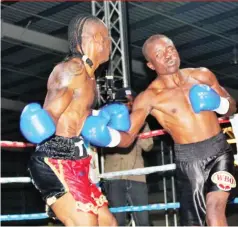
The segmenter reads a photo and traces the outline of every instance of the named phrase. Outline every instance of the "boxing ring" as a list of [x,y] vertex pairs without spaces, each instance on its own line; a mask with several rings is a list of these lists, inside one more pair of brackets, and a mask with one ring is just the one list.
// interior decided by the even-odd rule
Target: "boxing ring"
[[[152,211],[154,210],[159,211],[165,211],[165,218],[166,226],[169,226],[168,214],[166,212],[170,210],[174,211],[174,218],[173,222],[174,226],[177,226],[177,221],[176,210],[180,208],[180,204],[176,200],[175,185],[175,181],[174,176],[171,176],[172,192],[172,201],[168,203],[167,194],[166,183],[166,179],[167,178],[163,177],[163,183],[164,203],[151,204],[140,206],[132,206],[116,207],[110,208],[111,213],[125,212],[129,212]],[[161,155],[162,165],[123,171],[98,174],[98,178],[103,179],[110,179],[117,176],[136,175],[148,174],[160,172],[164,173],[169,171],[173,171],[177,168],[173,161],[172,147],[169,151],[169,164],[165,164],[164,153],[164,146],[161,142]],[[237,143],[238,137],[238,114],[236,114],[229,119],[219,119],[220,124],[231,123],[231,127],[223,128],[223,133],[225,133],[229,136],[228,143]],[[24,214],[2,215],[0,220],[1,222],[14,221],[22,221],[46,219],[50,217],[45,213],[35,213],[31,214]],[[32,182],[30,177],[2,177],[0,180],[1,184],[12,184],[10,183],[28,184]],[[19,142],[5,141],[1,141],[1,147],[10,148],[23,148],[34,147],[35,145],[29,143]],[[157,136],[165,135],[167,133],[163,130],[157,130],[149,132],[143,133],[138,136],[141,139]],[[238,154],[235,154],[235,165],[238,165]],[[231,204],[238,204],[238,197],[231,202]]]

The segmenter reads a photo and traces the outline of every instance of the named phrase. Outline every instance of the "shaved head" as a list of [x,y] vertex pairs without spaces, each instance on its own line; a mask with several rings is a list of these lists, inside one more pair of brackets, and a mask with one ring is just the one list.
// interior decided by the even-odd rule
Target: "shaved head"
[[150,46],[154,44],[155,41],[162,40],[171,45],[174,45],[171,39],[170,39],[164,35],[160,34],[155,34],[157,35],[153,35],[148,38],[145,42],[142,48],[142,52],[147,61],[151,60],[149,58],[149,56],[148,51]]

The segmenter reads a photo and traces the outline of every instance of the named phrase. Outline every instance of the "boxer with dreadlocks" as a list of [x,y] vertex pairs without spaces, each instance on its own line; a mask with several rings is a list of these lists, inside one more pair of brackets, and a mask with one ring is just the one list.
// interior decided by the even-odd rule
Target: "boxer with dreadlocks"
[[[90,181],[89,176],[90,156],[86,145],[85,138],[94,145],[115,147],[120,141],[120,135],[117,130],[123,129],[112,124],[108,125],[110,118],[117,120],[117,110],[123,122],[129,121],[129,115],[127,110],[118,104],[112,106],[106,106],[106,111],[103,109],[97,112],[97,116],[92,115],[92,110],[96,96],[96,84],[94,72],[99,65],[109,60],[111,41],[108,30],[103,22],[96,17],[92,16],[76,16],[69,24],[68,36],[70,53],[64,61],[55,66],[48,80],[47,89],[48,89],[43,108],[36,113],[36,109],[34,105],[29,105],[23,112],[21,118],[21,127],[27,114],[28,118],[27,125],[32,124],[36,135],[35,140],[38,144],[34,153],[31,158],[29,166],[29,171],[36,187],[40,192],[48,207],[61,222],[67,226],[98,226],[96,225],[116,226],[117,224],[114,218],[110,212],[107,205],[107,200],[98,187]],[[49,119],[45,119],[46,114],[51,118],[55,126],[55,132],[51,135],[47,127],[49,127]],[[92,139],[88,129],[93,125],[96,131]],[[42,136],[42,130],[49,133]],[[34,117],[31,117],[31,112],[34,112]],[[37,115],[38,118],[37,125],[35,120]],[[110,110],[113,110],[113,117]]]

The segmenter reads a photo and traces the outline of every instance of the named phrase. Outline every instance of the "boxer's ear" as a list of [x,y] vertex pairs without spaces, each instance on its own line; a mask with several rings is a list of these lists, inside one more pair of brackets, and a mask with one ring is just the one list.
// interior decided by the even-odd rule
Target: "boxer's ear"
[[155,70],[155,68],[151,62],[147,62],[147,66],[152,70]]
[[99,32],[97,32],[97,33],[93,35],[94,41],[98,43],[102,43],[103,41],[103,37],[101,33]]
[[104,40],[103,36],[101,32],[97,32],[97,33],[93,35],[94,45],[95,43],[98,52],[103,52],[104,50]]

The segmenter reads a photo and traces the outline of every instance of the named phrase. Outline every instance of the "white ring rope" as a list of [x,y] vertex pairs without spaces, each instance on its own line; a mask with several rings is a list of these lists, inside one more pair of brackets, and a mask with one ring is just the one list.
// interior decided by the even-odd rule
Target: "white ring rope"
[[236,141],[237,154],[238,156],[238,114],[235,114],[229,118],[231,123],[233,133]]
[[[98,175],[98,178],[105,178],[107,179],[120,176],[135,175],[143,175],[157,172],[161,172],[166,171],[173,170],[177,169],[175,164],[168,164],[166,165],[158,166],[143,168],[121,171],[114,172],[104,173]],[[31,178],[27,177],[7,177],[5,178],[0,178],[0,182],[1,184],[12,183],[28,183],[32,182]],[[223,119],[219,119],[220,123],[224,123],[231,122],[233,129],[234,127],[234,132],[236,140],[237,140],[238,128],[238,114],[233,115],[229,120]],[[5,141],[1,141],[1,146],[12,147],[23,147],[34,146],[34,145],[27,143],[17,142]],[[152,131],[148,135],[146,134],[140,137],[145,137],[145,138],[153,136],[154,136]],[[165,133],[161,131],[163,130],[157,130],[160,135]],[[238,156],[238,153],[237,155],[234,156]]]
[[[144,168],[140,168],[131,170],[121,171],[105,173],[99,175],[98,177],[101,178],[111,178],[119,176],[136,175],[142,175],[147,174],[164,171],[174,170],[176,169],[176,165],[174,164],[166,164],[168,165],[157,166]],[[5,178],[0,178],[0,182],[1,184],[12,183],[29,183],[32,181],[31,178],[27,177],[7,177]]]
[[3,177],[5,178],[0,178],[0,182],[1,184],[12,183],[28,183],[32,182],[31,178],[29,177]]
[[100,178],[111,178],[119,176],[136,175],[141,175],[148,174],[156,172],[166,171],[170,170],[174,170],[176,169],[176,165],[174,164],[168,164],[166,165],[158,166],[142,168],[139,168],[131,170],[121,171],[105,173],[99,175]]

